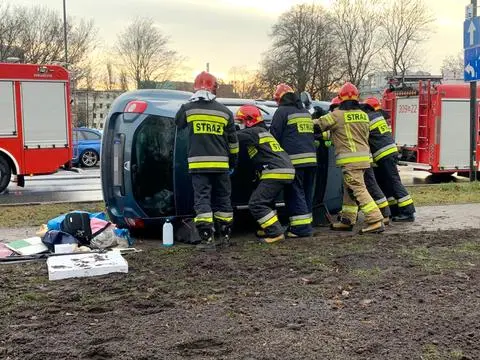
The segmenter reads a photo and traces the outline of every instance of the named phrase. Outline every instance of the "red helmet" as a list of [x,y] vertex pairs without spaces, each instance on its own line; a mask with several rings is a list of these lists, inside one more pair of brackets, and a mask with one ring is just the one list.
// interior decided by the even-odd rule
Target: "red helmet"
[[277,84],[276,90],[274,96],[274,100],[279,104],[282,97],[287,93],[294,93],[293,89],[288,85],[283,83],[278,85]]
[[341,101],[339,97],[338,96],[334,98],[331,101],[331,106],[339,106],[341,103]]
[[380,110],[382,107],[381,108],[381,104],[379,101],[376,97],[370,97],[366,99],[364,103],[367,105],[368,105],[376,111]]
[[205,71],[203,71],[195,78],[194,85],[194,91],[202,90],[206,90],[214,94],[216,94],[217,89],[218,85],[217,80],[213,75]]
[[243,105],[237,111],[235,116],[235,120],[239,121],[245,124],[246,127],[251,127],[263,121],[263,118],[259,108],[254,105]]
[[354,100],[358,101],[359,99],[359,92],[356,86],[349,82],[346,82],[341,88],[338,94],[338,98],[339,97],[341,101]]

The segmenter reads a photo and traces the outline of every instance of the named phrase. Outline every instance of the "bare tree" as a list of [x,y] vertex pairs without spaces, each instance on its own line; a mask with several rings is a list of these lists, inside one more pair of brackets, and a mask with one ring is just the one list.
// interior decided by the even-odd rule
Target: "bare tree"
[[148,18],[138,18],[131,24],[118,37],[116,48],[117,53],[123,61],[123,66],[130,79],[135,82],[137,88],[140,88],[143,82],[160,81],[164,81],[174,74],[176,63],[179,59],[176,52],[168,48],[169,38],[164,35],[156,26],[153,20]]
[[299,92],[307,90],[314,96],[324,96],[331,85],[341,77],[340,63],[337,59],[340,55],[332,27],[333,20],[327,11],[321,6],[310,4],[301,4],[293,7],[281,15],[277,23],[273,26],[272,31],[273,46],[264,56],[260,78],[265,87],[270,87],[274,92],[274,86],[280,82],[286,82],[295,87]]
[[4,4],[0,4],[0,61],[5,60],[9,57],[16,57],[23,61],[24,59],[23,51],[18,46],[17,40],[20,36],[24,28],[23,19],[13,14],[9,5]]
[[346,78],[354,84],[358,86],[365,78],[371,70],[375,68],[377,64],[377,56],[380,52],[382,48],[381,33],[381,15],[379,11],[379,1],[373,0],[336,0],[333,9],[335,31],[343,56],[342,62],[346,73]]
[[125,70],[122,70],[120,73],[119,79],[120,85],[120,90],[125,91],[129,90],[128,89],[128,76]]
[[103,77],[104,89],[110,91],[116,89],[117,85],[114,69],[112,62],[107,60],[105,64],[105,73]]
[[404,76],[406,72],[417,64],[419,57],[420,45],[428,39],[428,36],[432,30],[431,26],[435,19],[431,11],[427,6],[424,0],[397,0],[388,2],[388,6],[384,10],[384,14],[381,19],[384,37],[385,40],[382,54],[384,66],[394,75],[400,75]]
[[444,79],[455,80],[459,80],[463,79],[464,73],[464,61],[463,54],[459,53],[458,55],[451,55],[446,57],[443,62],[441,69],[442,75]]

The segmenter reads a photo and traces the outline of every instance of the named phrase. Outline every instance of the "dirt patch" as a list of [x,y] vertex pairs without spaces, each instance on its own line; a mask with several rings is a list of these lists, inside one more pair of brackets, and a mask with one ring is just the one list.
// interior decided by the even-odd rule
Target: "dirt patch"
[[216,359],[480,359],[480,230],[448,232],[346,237],[321,236],[313,239],[289,241],[273,246],[264,246],[249,240],[239,240],[236,246],[214,253],[205,253],[182,247],[152,250],[127,256],[130,273],[95,278],[48,282],[45,263],[1,266],[0,277],[3,290],[0,294],[0,358],[9,359]]

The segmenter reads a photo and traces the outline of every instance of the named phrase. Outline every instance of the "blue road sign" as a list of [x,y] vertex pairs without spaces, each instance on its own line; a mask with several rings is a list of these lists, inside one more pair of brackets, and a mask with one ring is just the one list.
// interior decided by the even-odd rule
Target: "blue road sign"
[[464,53],[464,80],[467,82],[476,81],[480,79],[480,47],[473,47],[475,48],[466,49]]
[[480,17],[473,17],[475,18],[464,20],[464,49],[480,46]]
[[464,25],[464,78],[466,82],[470,82],[480,80],[480,17],[476,17],[469,19],[465,20]]

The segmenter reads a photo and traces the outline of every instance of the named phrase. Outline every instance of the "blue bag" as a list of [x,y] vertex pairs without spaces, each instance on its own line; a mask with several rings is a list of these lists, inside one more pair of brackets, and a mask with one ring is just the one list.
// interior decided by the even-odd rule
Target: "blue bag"
[[65,244],[78,244],[78,240],[76,238],[69,234],[61,231],[54,230],[50,230],[43,236],[42,241],[47,247],[49,251],[54,252],[54,245]]

